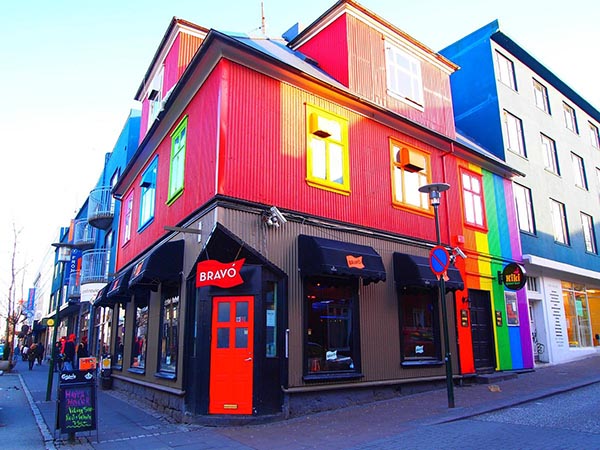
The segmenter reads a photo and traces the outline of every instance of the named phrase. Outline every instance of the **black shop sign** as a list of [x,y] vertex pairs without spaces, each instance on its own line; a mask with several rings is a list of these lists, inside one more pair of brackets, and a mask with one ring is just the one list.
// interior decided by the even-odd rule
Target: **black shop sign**
[[95,430],[97,426],[96,401],[96,381],[93,371],[63,371],[59,377],[59,391],[57,411],[58,411],[57,424],[62,433],[72,433]]

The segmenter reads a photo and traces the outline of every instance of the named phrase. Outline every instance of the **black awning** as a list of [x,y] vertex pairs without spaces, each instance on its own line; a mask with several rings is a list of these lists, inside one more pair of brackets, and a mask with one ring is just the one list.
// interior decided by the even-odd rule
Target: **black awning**
[[106,296],[108,300],[114,303],[120,302],[121,303],[125,303],[131,300],[131,293],[129,290],[129,282],[134,268],[130,268],[124,271],[123,271],[116,276],[108,285]]
[[[439,286],[439,281],[437,277],[431,269],[428,258],[400,253],[394,253],[393,257],[394,265],[394,273],[395,281],[398,287],[423,287],[430,288]],[[449,279],[445,282],[445,287],[447,291],[464,290],[464,284],[460,273],[458,269],[451,265],[446,272]]]
[[100,307],[111,306],[111,304],[106,297],[109,285],[106,285],[98,291],[97,295],[92,303],[95,308]]
[[319,275],[329,275],[358,277],[362,278],[364,284],[386,280],[386,274],[384,265],[380,255],[371,247],[352,243],[304,235],[298,235],[299,253],[299,265],[302,275],[306,276]]
[[156,292],[160,283],[179,282],[181,277],[183,266],[184,240],[181,240],[167,242],[158,247],[136,264],[133,267],[131,277],[128,284],[128,288],[148,288]]

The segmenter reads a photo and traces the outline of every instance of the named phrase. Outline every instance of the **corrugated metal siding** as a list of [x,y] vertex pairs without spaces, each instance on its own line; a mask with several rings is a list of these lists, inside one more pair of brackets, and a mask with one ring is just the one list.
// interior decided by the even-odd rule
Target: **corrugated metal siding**
[[179,63],[181,48],[182,34],[179,34],[168,52],[163,63],[164,65],[163,79],[162,92],[164,97],[169,90],[176,84],[180,77],[179,68]]
[[337,19],[321,31],[317,37],[310,40],[297,49],[302,53],[310,57],[319,63],[319,67],[342,84],[348,87],[349,79],[349,64],[347,40],[347,26],[345,14]]
[[[301,280],[298,268],[298,253],[297,238],[298,234],[306,234],[371,246],[381,255],[387,271],[387,281],[359,287],[360,333],[363,382],[394,380],[405,380],[433,376],[443,376],[445,372],[444,366],[402,369],[400,358],[398,300],[394,283],[392,257],[394,251],[427,256],[427,251],[403,244],[349,233],[333,229],[321,228],[291,221],[276,229],[266,227],[258,214],[219,208],[218,213],[218,220],[249,245],[262,254],[270,261],[288,274],[288,285],[287,300],[289,323],[289,387],[303,386],[303,353],[304,331],[303,321],[304,303]],[[449,328],[454,329],[452,316]],[[453,335],[450,339],[455,342]]]
[[[383,35],[360,20],[353,16],[347,16],[348,40],[345,44],[349,53],[349,88],[372,101],[442,134],[454,138],[455,134],[449,75],[445,73],[426,60],[421,60],[422,79],[424,92],[424,110],[421,111],[387,94],[386,67],[384,43]],[[322,60],[331,56],[327,55],[321,55]],[[329,53],[333,52],[329,47]]]
[[191,60],[196,53],[198,49],[202,43],[204,39],[194,35],[184,34],[179,34],[179,48],[177,66],[178,70],[177,75],[178,73],[177,79],[179,79],[189,64]]
[[[413,138],[304,91],[279,82],[237,65],[231,65],[231,79],[228,104],[229,114],[226,119],[227,137],[223,161],[223,181],[221,193],[230,196],[259,202],[318,216],[430,240],[435,240],[433,216],[421,215],[392,207],[389,143],[390,136],[423,149],[431,154],[433,181],[444,180],[441,153],[436,149]],[[309,186],[306,182],[306,103],[325,109],[349,120],[350,182],[351,194],[348,196]],[[443,239],[447,239],[445,229]]]

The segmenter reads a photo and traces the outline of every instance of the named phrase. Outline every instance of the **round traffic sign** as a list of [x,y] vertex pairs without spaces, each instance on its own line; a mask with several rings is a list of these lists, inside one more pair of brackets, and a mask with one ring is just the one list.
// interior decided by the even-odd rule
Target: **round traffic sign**
[[450,260],[449,254],[445,248],[441,246],[435,246],[430,252],[429,259],[430,267],[433,273],[437,275],[440,275],[446,272],[449,266]]

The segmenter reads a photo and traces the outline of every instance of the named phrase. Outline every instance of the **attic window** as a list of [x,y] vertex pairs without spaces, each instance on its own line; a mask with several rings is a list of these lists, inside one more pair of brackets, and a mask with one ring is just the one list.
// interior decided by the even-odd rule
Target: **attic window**
[[388,42],[385,42],[386,68],[387,85],[388,93],[392,96],[399,98],[414,106],[423,107],[424,105],[421,69],[421,65],[419,60],[406,52]]

